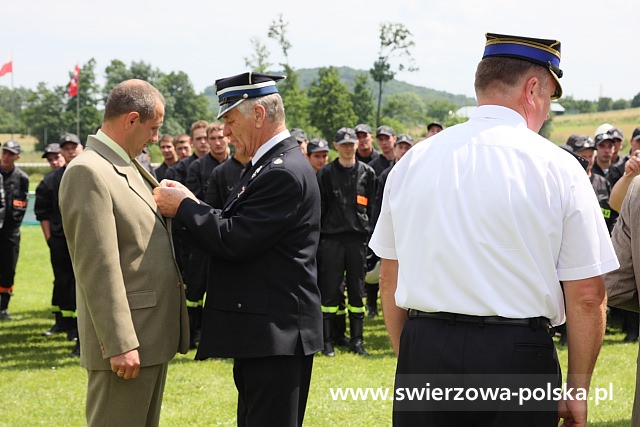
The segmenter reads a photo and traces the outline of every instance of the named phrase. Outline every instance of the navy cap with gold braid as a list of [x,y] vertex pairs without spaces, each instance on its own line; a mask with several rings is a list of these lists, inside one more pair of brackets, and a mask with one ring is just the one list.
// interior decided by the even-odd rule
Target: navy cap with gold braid
[[222,117],[225,113],[234,108],[246,99],[262,97],[274,93],[278,93],[276,82],[285,78],[285,76],[274,75],[270,75],[254,72],[247,72],[235,76],[219,79],[215,82],[218,99],[220,107],[217,118]]
[[531,38],[527,37],[486,33],[486,43],[483,58],[495,56],[502,57],[510,57],[522,59],[542,66],[548,68],[556,83],[556,91],[552,94],[551,99],[559,99],[562,95],[562,88],[559,81],[563,74],[562,70],[560,69],[561,43],[556,40]]

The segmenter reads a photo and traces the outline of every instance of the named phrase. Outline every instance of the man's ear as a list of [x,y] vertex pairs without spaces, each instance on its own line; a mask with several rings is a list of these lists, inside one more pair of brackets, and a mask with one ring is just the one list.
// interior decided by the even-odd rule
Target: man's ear
[[140,116],[138,112],[129,112],[129,113],[125,115],[124,123],[125,127],[125,129],[129,129],[130,128],[134,125],[136,121],[140,120]]
[[532,76],[526,80],[524,88],[524,96],[526,103],[531,105],[535,104],[534,98],[535,92],[540,90],[540,80],[536,76]]
[[256,125],[257,128],[261,128],[266,118],[266,111],[264,107],[262,105],[256,104],[254,107],[253,112]]

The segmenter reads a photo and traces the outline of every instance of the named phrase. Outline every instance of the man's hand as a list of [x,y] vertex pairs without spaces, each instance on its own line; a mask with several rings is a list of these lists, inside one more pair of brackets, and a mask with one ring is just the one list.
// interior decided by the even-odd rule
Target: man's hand
[[625,175],[629,175],[634,177],[640,174],[640,160],[637,155],[640,154],[640,150],[636,150],[636,151],[632,153],[628,160],[625,164]]
[[117,376],[126,380],[130,379],[134,379],[138,377],[140,368],[140,360],[138,350],[136,349],[111,357],[110,360],[111,369]]
[[558,410],[558,418],[564,420],[560,427],[582,427],[586,426],[587,416],[587,402],[583,400],[566,400],[564,399],[559,401]]
[[154,188],[153,193],[156,203],[163,217],[174,218],[181,203],[185,198],[189,198],[199,203],[198,199],[183,185],[178,182],[169,180],[162,180],[159,187]]

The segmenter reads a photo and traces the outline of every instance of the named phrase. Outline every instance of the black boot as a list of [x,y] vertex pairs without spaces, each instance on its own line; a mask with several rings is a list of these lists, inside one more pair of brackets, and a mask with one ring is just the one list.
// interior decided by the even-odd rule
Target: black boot
[[379,287],[378,284],[365,284],[366,297],[366,301],[367,317],[374,318],[378,316],[378,309],[377,305],[378,291]]
[[80,342],[79,338],[76,342],[74,347],[70,354],[73,357],[79,357],[80,355]]
[[346,313],[343,312],[336,315],[335,327],[333,331],[334,333],[332,337],[332,340],[335,345],[339,347],[344,347],[348,348],[350,344],[349,340],[346,336]]
[[67,341],[74,341],[78,340],[77,319],[73,317],[68,317],[62,316],[62,323],[64,326],[67,333]]
[[11,293],[1,293],[0,296],[0,320],[12,320],[12,316],[8,313],[7,308],[8,310],[9,301],[11,297]]
[[47,331],[43,332],[42,336],[51,336],[55,334],[60,333],[66,332],[62,324],[62,317],[61,312],[57,311],[58,312],[54,312],[55,320],[55,322],[53,326]]
[[324,347],[322,351],[322,354],[329,357],[335,357],[335,352],[333,344],[331,338],[335,323],[335,315],[325,314],[323,318],[323,333]]
[[350,350],[356,354],[364,356],[368,355],[363,345],[363,335],[364,313],[350,313],[349,317],[350,321],[351,338],[350,343]]
[[198,325],[201,320],[202,312],[202,307],[188,307],[189,327],[190,336],[190,340],[189,349],[196,349],[198,344],[200,340],[200,330]]
[[629,311],[625,311],[624,314],[623,331],[624,329],[625,335],[624,342],[637,342],[639,335],[639,314]]

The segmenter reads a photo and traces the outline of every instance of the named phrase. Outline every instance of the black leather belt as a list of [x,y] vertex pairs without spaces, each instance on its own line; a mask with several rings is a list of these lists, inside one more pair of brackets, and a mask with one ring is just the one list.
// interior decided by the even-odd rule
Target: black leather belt
[[477,316],[444,312],[424,312],[409,308],[408,313],[409,318],[427,318],[445,320],[455,323],[456,322],[475,323],[480,325],[485,324],[492,324],[530,327],[537,330],[542,329],[546,330],[551,327],[549,319],[542,317],[515,319],[517,318],[507,318],[499,316]]

